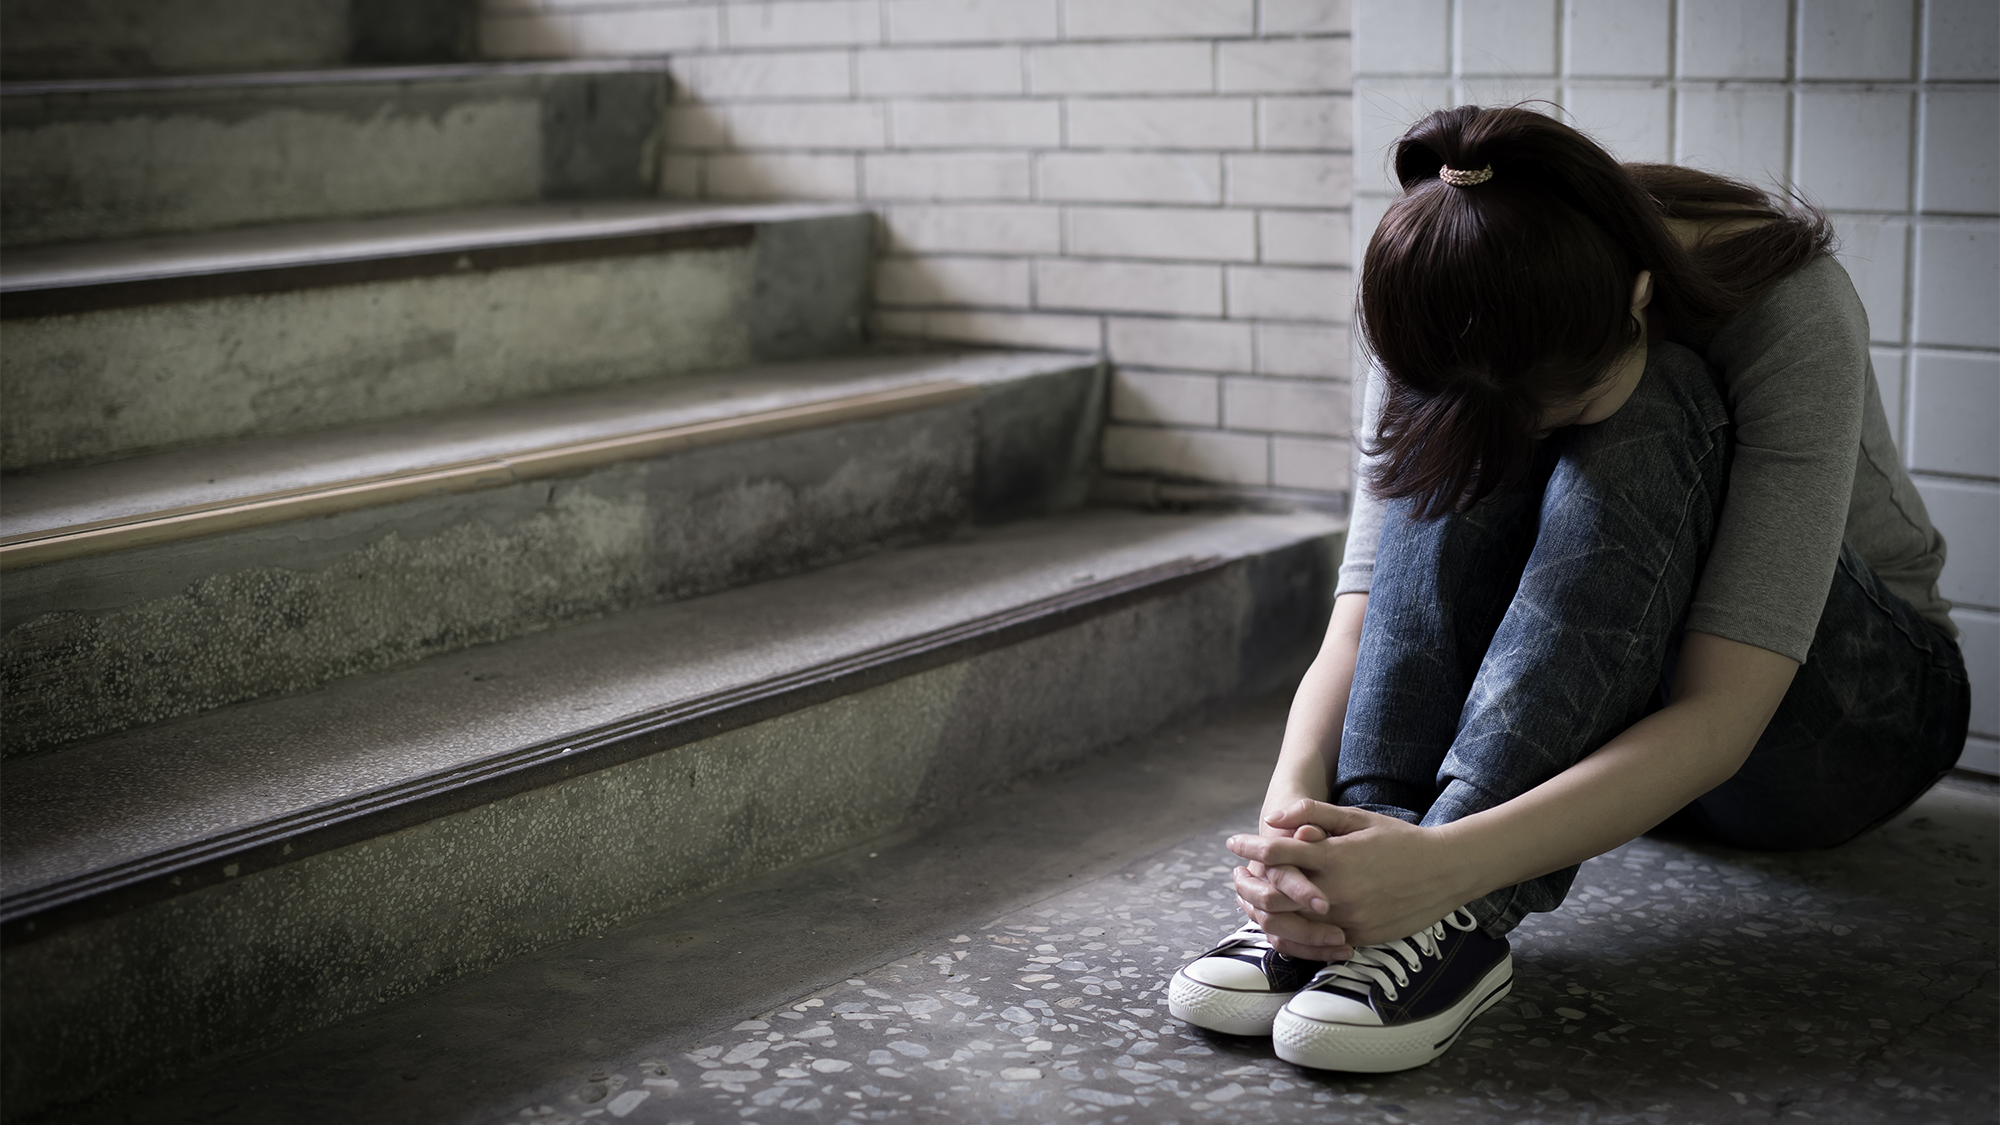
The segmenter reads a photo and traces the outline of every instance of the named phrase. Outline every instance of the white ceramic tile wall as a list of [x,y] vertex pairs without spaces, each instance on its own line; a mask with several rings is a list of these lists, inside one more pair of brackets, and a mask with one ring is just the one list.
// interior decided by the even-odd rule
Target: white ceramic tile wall
[[1974,733],[1962,765],[2000,774],[2000,541],[2000,95],[2000,2],[1976,0],[1354,0],[1354,255],[1357,260],[1396,188],[1386,169],[1386,148],[1408,123],[1435,107],[1549,98],[1624,159],[1673,160],[1800,192],[1831,213],[1840,236],[1841,254],[1870,317],[1876,373],[1904,457],[1951,548],[1941,587],[1955,601],[1975,693]]
[[[669,53],[678,83],[665,156],[668,193],[692,198],[847,198],[874,206],[884,217],[873,326],[880,335],[1105,351],[1117,364],[1104,457],[1112,470],[1202,480],[1338,508],[1348,492],[1351,135],[1349,3],[1337,0],[483,0],[483,45],[495,57]],[[1507,0],[1547,25],[1539,56],[1553,65],[1555,0]],[[1445,20],[1449,4],[1436,0],[1413,6],[1411,19]],[[1443,50],[1443,32],[1420,41],[1425,50]]]

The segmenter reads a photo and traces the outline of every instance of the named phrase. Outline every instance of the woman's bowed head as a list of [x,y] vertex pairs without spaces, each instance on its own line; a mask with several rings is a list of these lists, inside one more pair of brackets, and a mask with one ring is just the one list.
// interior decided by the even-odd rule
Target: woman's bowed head
[[1950,768],[1964,741],[1970,693],[1946,602],[1935,589],[1944,550],[1896,453],[1869,364],[1866,314],[1830,249],[1828,222],[1809,206],[1785,207],[1749,185],[1674,165],[1621,164],[1573,128],[1524,108],[1460,107],[1426,116],[1396,144],[1393,165],[1403,188],[1366,247],[1356,299],[1376,415],[1350,523],[1330,627],[1295,696],[1257,831],[1229,838],[1244,926],[1175,973],[1168,1006],[1179,1019],[1231,1034],[1272,1035],[1278,1056],[1311,1068],[1398,1070],[1431,1061],[1511,986],[1508,932],[1530,913],[1559,908],[1579,865],[1672,817],[1729,845],[1765,848],[1830,847],[1892,817]]
[[1394,167],[1404,193],[1387,211],[1364,255],[1357,316],[1364,345],[1387,377],[1369,480],[1378,499],[1411,499],[1421,517],[1462,509],[1527,473],[1536,440],[1562,425],[1602,421],[1618,409],[1643,371],[1648,337],[1704,341],[1721,322],[1831,244],[1830,228],[1817,212],[1781,212],[1756,188],[1674,165],[1619,163],[1579,131],[1528,109],[1466,107],[1437,112],[1417,123],[1395,148]]

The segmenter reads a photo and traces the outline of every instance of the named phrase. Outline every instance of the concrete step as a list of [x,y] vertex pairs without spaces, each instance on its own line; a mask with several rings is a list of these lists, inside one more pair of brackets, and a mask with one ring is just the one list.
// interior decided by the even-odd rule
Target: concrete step
[[441,63],[471,58],[477,6],[469,0],[86,0],[11,0],[0,8],[0,74],[8,80],[50,79],[311,69],[359,63]]
[[840,351],[857,346],[867,294],[872,217],[856,208],[813,205],[690,207],[650,199],[425,214],[12,251],[0,265],[0,309],[7,343],[0,355],[0,466],[7,470],[98,461],[158,448],[405,416],[700,370]]
[[0,502],[0,558],[8,593],[0,612],[0,723],[7,758],[257,697],[308,690],[327,682],[634,606],[705,593],[839,561],[890,545],[940,537],[966,524],[1060,511],[1083,501],[1105,390],[1097,358],[1063,353],[885,353],[748,368],[319,433],[247,440],[11,479]]
[[10,766],[0,801],[0,899],[7,1103],[15,1115],[112,1084],[148,1082],[202,1057],[278,1040],[543,946],[595,932],[696,892],[941,817],[977,794],[1189,716],[1281,688],[1310,660],[1329,608],[1338,526],[1318,516],[1175,516],[1090,512],[1015,525],[427,661],[407,670],[117,736]]
[[0,84],[0,143],[9,155],[0,171],[0,236],[9,246],[119,238],[266,223],[577,198],[652,195],[657,178],[662,114],[669,81],[661,59],[375,68],[131,79],[88,79]]

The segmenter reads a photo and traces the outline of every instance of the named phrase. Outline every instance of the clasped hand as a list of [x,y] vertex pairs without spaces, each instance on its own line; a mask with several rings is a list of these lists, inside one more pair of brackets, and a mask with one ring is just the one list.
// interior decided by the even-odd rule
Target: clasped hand
[[1469,876],[1449,853],[1449,840],[1438,831],[1365,810],[1302,799],[1266,816],[1260,835],[1233,835],[1226,845],[1248,863],[1234,870],[1234,885],[1241,907],[1265,932],[1278,952],[1318,962],[1349,957],[1352,947],[1399,939],[1434,923],[1475,896]]

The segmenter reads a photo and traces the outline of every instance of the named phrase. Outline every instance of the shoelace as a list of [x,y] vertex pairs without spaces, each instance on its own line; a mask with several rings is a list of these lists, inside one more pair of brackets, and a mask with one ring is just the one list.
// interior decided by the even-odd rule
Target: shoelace
[[1255,947],[1267,950],[1272,948],[1268,937],[1257,925],[1253,923],[1244,925],[1226,937],[1204,956],[1221,955],[1242,947]]
[[1398,988],[1409,984],[1411,974],[1422,971],[1426,964],[1425,959],[1439,957],[1439,944],[1446,936],[1446,926],[1461,932],[1469,932],[1476,928],[1478,922],[1462,907],[1424,930],[1403,939],[1357,948],[1347,961],[1330,964],[1313,983],[1312,988],[1350,980],[1365,987],[1371,983],[1381,986],[1388,1000],[1398,1000]]

